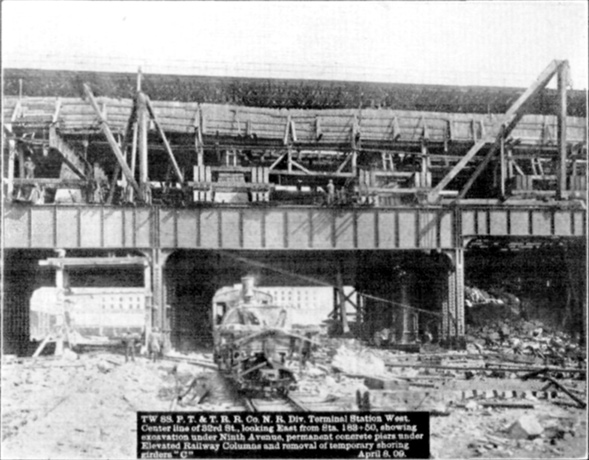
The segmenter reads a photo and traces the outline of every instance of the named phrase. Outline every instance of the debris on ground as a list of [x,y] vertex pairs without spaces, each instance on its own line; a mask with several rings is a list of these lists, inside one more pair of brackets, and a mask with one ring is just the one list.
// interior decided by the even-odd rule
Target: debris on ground
[[510,425],[507,431],[509,436],[514,439],[533,439],[540,436],[544,429],[540,423],[534,415],[524,415],[520,417]]
[[[587,437],[586,388],[586,353],[571,337],[538,321],[495,317],[488,310],[486,323],[469,323],[466,350],[448,350],[427,344],[419,353],[377,348],[357,339],[319,336],[320,344],[307,362],[285,360],[297,379],[297,395],[312,397],[323,402],[317,410],[429,411],[431,415],[431,452],[436,458],[505,457],[584,457]],[[153,362],[145,356],[137,356],[135,361],[125,362],[124,355],[103,351],[76,353],[66,348],[60,358],[45,356],[36,359],[4,356],[2,368],[3,414],[2,423],[2,458],[48,457],[57,458],[135,458],[134,443],[137,411],[198,411],[209,412],[246,410],[240,399],[217,370],[210,350],[187,353],[169,352],[159,361]],[[39,452],[32,452],[29,439],[39,439]],[[504,308],[496,303],[486,308]]]

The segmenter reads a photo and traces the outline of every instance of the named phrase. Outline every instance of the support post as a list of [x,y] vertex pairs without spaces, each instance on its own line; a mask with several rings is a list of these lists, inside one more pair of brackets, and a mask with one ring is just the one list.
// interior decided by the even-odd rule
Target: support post
[[6,196],[11,202],[14,189],[13,181],[15,173],[15,164],[17,152],[16,151],[16,141],[13,139],[9,139],[8,142],[9,150],[7,178],[8,179],[6,191]]
[[507,173],[506,160],[505,143],[505,139],[502,135],[500,142],[500,197],[503,198],[506,196],[506,187]]
[[460,248],[445,252],[450,261],[450,267],[443,275],[445,279],[442,284],[442,332],[442,341],[455,344],[462,339],[465,333],[464,302],[464,249]]
[[139,143],[139,182],[140,194],[142,201],[149,203],[149,191],[148,162],[148,116],[145,97],[142,93],[139,93],[137,97],[138,109]]
[[558,94],[559,103],[557,132],[559,156],[557,179],[557,200],[563,200],[567,188],[566,181],[567,175],[566,175],[567,145],[566,133],[567,127],[567,94],[568,72],[568,63],[564,62],[560,67],[557,78]]
[[343,279],[341,271],[341,266],[339,266],[337,273],[337,291],[339,306],[339,312],[341,321],[342,331],[343,334],[348,334],[350,330],[347,317],[346,298],[344,294],[344,290]]
[[170,323],[166,308],[166,298],[165,291],[164,270],[166,261],[172,252],[159,249],[154,249],[152,252],[151,262],[152,302],[152,327],[158,327],[163,336],[167,338],[165,342],[169,344],[171,329]]
[[[401,344],[407,344],[412,342],[416,339],[413,326],[416,312],[407,308],[399,308],[400,313],[399,330],[398,338]],[[412,279],[410,272],[404,272],[399,280],[400,284],[400,304],[403,306],[408,306],[411,304],[409,295]]]
[[24,153],[22,148],[17,147],[17,152],[19,163],[19,178],[24,179],[25,177],[25,173],[24,162],[25,158],[24,157]]
[[144,282],[145,304],[145,324],[146,328],[145,341],[144,345],[147,346],[149,335],[154,325],[153,323],[154,313],[153,309],[154,309],[153,293],[152,284],[152,268],[154,264],[153,258],[149,262],[144,265]]

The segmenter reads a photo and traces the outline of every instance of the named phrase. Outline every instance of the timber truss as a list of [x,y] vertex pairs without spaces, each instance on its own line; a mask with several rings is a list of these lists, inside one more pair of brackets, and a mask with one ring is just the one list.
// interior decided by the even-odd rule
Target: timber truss
[[[568,61],[553,61],[503,114],[472,114],[364,109],[305,110],[275,109],[189,102],[153,101],[142,90],[140,73],[134,100],[96,97],[88,85],[84,85],[84,98],[33,98],[5,97],[3,119],[4,154],[6,159],[5,193],[8,199],[36,203],[159,204],[179,206],[208,203],[239,203],[268,202],[338,206],[386,206],[451,203],[460,200],[484,199],[486,203],[517,203],[527,199],[547,201],[586,197],[587,119],[567,116]],[[528,115],[525,110],[554,76],[558,81],[559,103],[554,115]]]

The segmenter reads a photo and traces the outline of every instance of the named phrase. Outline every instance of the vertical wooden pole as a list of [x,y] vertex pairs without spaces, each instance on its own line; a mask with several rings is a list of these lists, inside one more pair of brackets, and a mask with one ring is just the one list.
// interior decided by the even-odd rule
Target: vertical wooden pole
[[557,199],[561,201],[564,197],[566,188],[566,171],[567,149],[566,133],[567,125],[567,94],[568,72],[568,62],[565,61],[560,67],[557,77],[558,85],[558,94],[559,106],[557,118],[558,119],[557,132],[559,156],[557,179]]
[[138,93],[141,92],[142,88],[142,70],[140,66],[138,68],[137,81],[137,85],[136,90]]
[[[506,137],[502,136],[500,142],[500,196],[503,198],[506,194],[506,169],[505,146],[505,138]],[[503,131],[503,126],[502,129]]]
[[195,135],[195,148],[197,155],[197,166],[203,166],[204,164],[204,153],[202,144],[199,138],[199,134],[197,132]]
[[17,152],[19,163],[19,178],[21,178],[21,179],[25,177],[25,172],[24,163],[25,159],[23,149],[17,147]]
[[337,272],[337,290],[339,302],[339,311],[341,319],[342,333],[345,334],[349,333],[350,329],[349,328],[347,316],[346,303],[344,292],[343,278],[340,265]]
[[9,139],[8,142],[9,148],[8,169],[7,174],[8,172],[8,178],[7,176],[8,181],[7,185],[6,194],[7,198],[11,201],[12,200],[12,196],[14,189],[13,181],[15,173],[16,149],[16,141],[13,139]]
[[149,123],[145,98],[142,93],[139,93],[137,98],[138,104],[137,111],[138,109],[139,141],[139,184],[142,195],[140,199],[144,202],[149,202],[149,197],[148,190],[149,186],[148,167],[148,121]]
[[65,281],[65,270],[63,266],[58,266],[56,270],[56,286],[58,294],[58,301],[62,304],[61,307],[64,312],[63,316],[58,321],[54,330],[55,332],[55,339],[56,345],[54,354],[57,356],[63,356],[63,330],[66,326],[65,321],[65,298],[64,300],[66,282]]

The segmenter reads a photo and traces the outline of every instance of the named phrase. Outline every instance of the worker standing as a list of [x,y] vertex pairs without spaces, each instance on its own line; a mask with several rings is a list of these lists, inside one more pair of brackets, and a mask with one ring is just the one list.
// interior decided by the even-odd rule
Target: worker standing
[[327,185],[327,204],[329,205],[333,205],[335,197],[335,185],[333,184],[333,180],[330,179]]
[[26,179],[30,179],[34,178],[34,173],[36,166],[34,162],[32,160],[30,156],[28,156],[23,164]]
[[148,353],[150,358],[155,362],[163,357],[163,337],[158,328],[154,327],[151,332],[148,338]]

